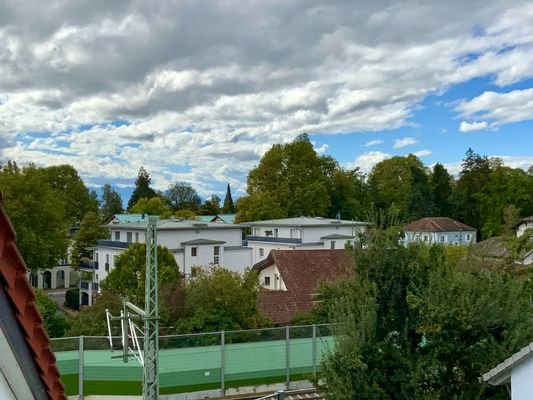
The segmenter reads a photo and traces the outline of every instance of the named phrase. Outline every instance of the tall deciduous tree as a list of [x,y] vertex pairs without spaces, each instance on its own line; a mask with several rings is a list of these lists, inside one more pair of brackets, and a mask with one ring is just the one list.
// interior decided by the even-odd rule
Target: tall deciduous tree
[[102,219],[105,222],[109,221],[115,214],[119,214],[123,212],[123,204],[122,199],[119,193],[114,190],[111,185],[105,184],[102,189],[102,197],[100,213],[101,213]]
[[451,217],[453,212],[451,201],[453,182],[451,176],[443,165],[437,162],[433,167],[431,178],[431,187],[433,195],[434,207],[434,212],[436,216]]
[[174,211],[183,210],[197,211],[201,204],[201,199],[197,192],[189,183],[185,182],[176,182],[175,184],[171,185],[165,193],[166,198],[170,201],[171,206]]
[[248,176],[247,189],[248,195],[240,198],[237,204],[238,214],[236,218],[240,221],[258,219],[265,215],[266,208],[263,202],[267,201],[270,207],[276,207],[267,212],[271,215],[292,217],[301,215],[316,216],[323,216],[327,214],[330,206],[329,185],[328,181],[333,172],[338,168],[337,163],[330,157],[318,156],[311,143],[307,134],[303,134],[287,145],[274,145],[262,158],[258,166],[251,171]]
[[33,271],[42,268],[51,268],[57,265],[57,261],[66,255],[68,242],[67,233],[71,221],[66,217],[65,196],[51,187],[43,170],[31,165],[21,169],[12,163],[2,169],[0,176],[0,189],[3,194],[3,203],[17,233],[17,246],[29,269]]
[[64,196],[65,204],[65,216],[70,224],[81,221],[85,214],[89,212],[96,212],[98,209],[98,200],[95,193],[88,190],[74,167],[70,165],[61,165],[57,166],[51,166],[43,169],[43,173],[45,178],[53,189]]
[[340,168],[333,173],[330,179],[330,183],[331,187],[330,192],[331,203],[328,215],[330,217],[334,217],[338,215],[343,219],[360,219],[364,217],[366,203],[367,201],[367,189],[364,175],[358,169],[350,170],[345,170]]
[[145,198],[141,198],[130,210],[130,212],[135,213],[143,213],[149,215],[153,215],[158,216],[163,219],[168,218],[172,215],[172,211],[169,204],[167,199],[160,196],[156,196],[149,199]]
[[74,268],[78,268],[80,262],[83,257],[90,257],[91,253],[87,248],[96,246],[97,240],[109,238],[109,230],[106,228],[101,226],[101,220],[99,216],[96,212],[88,212],[81,222],[78,230],[74,236],[71,254],[71,264]]
[[205,200],[203,204],[200,207],[198,211],[199,215],[215,215],[221,212],[220,203],[220,198],[216,195],[212,195],[210,199]]
[[141,198],[145,198],[149,199],[156,196],[156,193],[154,189],[150,187],[151,182],[151,178],[148,172],[142,166],[138,173],[135,183],[135,188],[132,194],[128,203],[128,210],[130,210],[134,204],[136,204]]
[[410,190],[408,198],[407,209],[407,218],[410,220],[414,220],[433,215],[434,209],[434,202],[433,195],[427,174],[424,169],[417,166],[410,166],[411,181]]
[[222,213],[229,214],[231,214],[235,212],[235,208],[233,200],[231,190],[229,182],[227,185],[227,189],[223,204]]

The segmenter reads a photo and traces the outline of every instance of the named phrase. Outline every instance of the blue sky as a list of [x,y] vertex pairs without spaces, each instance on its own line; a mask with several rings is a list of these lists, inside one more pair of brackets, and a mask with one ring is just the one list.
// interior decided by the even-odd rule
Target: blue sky
[[370,171],[374,164],[390,156],[414,153],[428,166],[440,161],[455,175],[469,146],[481,154],[501,157],[507,165],[528,169],[533,163],[533,4],[523,1],[451,0],[444,3],[393,0],[323,2],[316,0],[241,2],[234,0],[189,0],[148,3],[126,0],[100,3],[88,0],[56,5],[30,0],[19,3],[0,3],[0,160],[14,159],[20,164],[31,162],[41,165],[72,164],[92,189],[110,182],[127,198],[141,164],[150,172],[155,188],[163,190],[176,181],[189,181],[202,196],[223,195],[229,182],[236,198],[246,192],[246,176],[272,144],[289,142],[302,132],[308,132],[318,152],[335,157],[343,167]]

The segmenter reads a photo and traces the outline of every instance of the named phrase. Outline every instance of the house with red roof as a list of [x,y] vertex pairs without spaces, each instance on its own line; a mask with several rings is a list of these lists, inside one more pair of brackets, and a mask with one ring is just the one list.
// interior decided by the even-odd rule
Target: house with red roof
[[64,391],[64,387],[60,380],[60,375],[55,363],[55,357],[50,346],[49,339],[43,327],[42,318],[37,309],[33,292],[27,280],[27,269],[15,243],[15,233],[0,199],[0,400],[22,400],[43,399],[62,400],[67,398]]
[[322,282],[334,282],[350,275],[353,271],[353,261],[350,255],[344,250],[327,250],[315,249],[313,250],[271,250],[266,259],[254,265],[253,269],[257,271],[262,288],[259,294],[258,303],[258,308],[276,324],[287,324],[298,314],[305,313],[311,311],[316,297],[317,290]]
[[455,220],[447,217],[426,217],[411,223],[403,227],[404,235],[403,243],[407,245],[414,242],[420,242],[430,244],[455,245],[469,245],[476,242],[476,237],[477,229]]

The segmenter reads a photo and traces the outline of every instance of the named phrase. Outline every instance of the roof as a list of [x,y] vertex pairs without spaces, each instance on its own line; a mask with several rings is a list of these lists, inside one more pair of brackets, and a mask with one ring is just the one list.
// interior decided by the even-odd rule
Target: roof
[[523,224],[532,223],[533,223],[533,216],[529,216],[529,217],[524,218],[517,222],[517,223],[512,227],[516,229],[519,226]]
[[533,353],[533,342],[532,342],[510,357],[483,375],[482,378],[484,382],[487,382],[493,385],[497,385],[508,382],[510,379],[510,374],[513,368],[517,366],[520,363],[530,358]]
[[198,238],[200,239],[195,239],[187,241],[181,242],[182,245],[197,245],[222,244],[226,243],[225,241],[221,241],[206,239]]
[[225,223],[232,224],[235,222],[236,214],[218,214],[214,215],[201,215],[197,217],[198,221],[207,222],[221,222]]
[[446,232],[469,231],[478,231],[472,227],[460,222],[447,217],[426,217],[404,226],[403,230],[406,231],[438,232]]
[[499,258],[503,258],[509,256],[508,250],[504,246],[502,242],[502,237],[493,237],[473,244],[471,250],[474,255],[480,257]]
[[319,239],[354,239],[354,236],[338,234],[332,234],[330,235],[324,236]]
[[63,385],[60,380],[60,375],[55,363],[55,357],[51,348],[49,339],[44,329],[42,318],[35,304],[35,297],[26,277],[27,269],[15,243],[16,235],[3,206],[0,200],[0,296],[2,308],[0,315],[0,328],[8,340],[18,363],[18,367],[22,371],[36,399],[44,396],[39,394],[41,388],[44,395],[51,399],[66,399]]
[[116,219],[120,224],[127,223],[138,222],[148,218],[148,214],[138,213],[128,213],[126,214],[115,214],[111,221],[112,221]]
[[[227,224],[212,222],[206,222],[194,220],[170,219],[163,219],[161,220],[157,220],[157,228],[159,231],[164,230],[182,230],[205,229],[242,229],[242,226],[237,224]],[[137,222],[124,223],[118,224],[109,224],[105,226],[113,229],[146,230],[148,220],[146,217],[145,219]]]
[[259,292],[258,305],[260,310],[277,324],[284,324],[290,322],[296,314],[311,311],[313,304],[313,295],[322,281],[332,282],[351,274],[353,262],[349,254],[343,250],[272,250],[266,259],[254,265],[253,269],[260,271],[272,265],[276,265],[287,290],[283,291],[263,289]]
[[364,226],[369,225],[365,222],[357,221],[339,220],[320,217],[306,217],[302,216],[302,217],[280,219],[260,221],[256,221],[244,223],[241,225],[252,226],[278,226],[317,227],[329,226],[334,225],[357,226]]

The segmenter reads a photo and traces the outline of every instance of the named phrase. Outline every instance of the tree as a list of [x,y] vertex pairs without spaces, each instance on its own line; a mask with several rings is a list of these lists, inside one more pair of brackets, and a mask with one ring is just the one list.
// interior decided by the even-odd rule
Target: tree
[[214,215],[219,214],[221,210],[220,205],[220,198],[216,195],[212,195],[210,199],[206,200],[200,207],[198,211],[199,215]]
[[98,200],[95,196],[95,191],[89,191],[73,166],[69,165],[60,165],[58,166],[51,166],[43,169],[43,173],[51,188],[64,196],[66,218],[70,224],[81,221],[85,214],[89,212],[96,212],[98,209]]
[[455,217],[468,225],[478,228],[480,228],[482,224],[478,199],[489,179],[491,168],[489,159],[485,156],[481,156],[469,148],[463,161],[459,179],[457,182],[453,200],[455,211]]
[[149,199],[147,198],[140,198],[136,204],[131,207],[130,212],[135,213],[143,213],[149,215],[158,216],[163,219],[168,218],[172,215],[172,211],[168,203],[167,199],[160,196],[156,196]]
[[65,206],[65,197],[51,187],[44,172],[32,165],[20,169],[14,164],[9,164],[0,171],[0,189],[3,194],[3,203],[17,234],[17,246],[29,269],[34,272],[39,269],[51,268],[57,265],[57,261],[66,255],[68,242],[67,233],[71,221],[66,217]]
[[259,284],[255,271],[248,271],[244,275],[216,266],[208,268],[197,268],[186,286],[186,313],[188,318],[178,325],[178,329],[183,332],[210,332],[224,330],[252,329],[264,326],[268,322],[259,312],[257,308],[257,299]]
[[109,238],[109,230],[106,228],[101,226],[101,221],[99,215],[95,212],[88,212],[81,222],[78,230],[74,236],[71,254],[71,264],[73,268],[77,269],[82,258],[91,256],[91,252],[86,248],[95,247],[97,243],[97,240]]
[[[122,308],[122,301],[118,293],[108,290],[103,290],[93,296],[93,306],[83,307],[77,315],[71,319],[71,326],[67,333],[68,336],[101,336],[108,335],[108,330],[106,318],[106,309],[113,315],[119,315]],[[120,329],[119,324],[115,324],[112,328],[112,335],[120,335]]]
[[330,217],[336,217],[338,213],[344,219],[359,219],[363,218],[364,210],[367,200],[367,189],[364,175],[358,169],[350,170],[345,170],[340,168],[333,173],[330,182],[331,187],[330,192],[331,203],[328,215]]
[[396,156],[382,161],[374,166],[371,171],[368,178],[369,193],[377,208],[382,209],[388,209],[394,204],[400,210],[400,218],[409,220],[411,217],[411,212],[409,204],[413,199],[410,198],[413,181],[412,171],[423,171],[424,167],[420,160],[413,154],[404,157]]
[[[115,267],[102,282],[101,286],[103,290],[109,290],[127,297],[134,303],[141,307],[144,307],[145,293],[146,250],[146,244],[142,243],[133,243],[128,249],[117,257]],[[161,290],[164,286],[180,280],[180,274],[178,266],[171,252],[165,247],[158,246],[157,252],[158,274],[158,283]],[[164,308],[164,304],[159,305]]]
[[43,318],[44,327],[49,337],[54,338],[63,336],[69,327],[68,322],[65,316],[58,308],[55,302],[51,299],[42,291],[38,289],[34,289],[35,300],[37,307]]
[[[282,217],[291,217],[304,215],[313,216],[323,216],[327,214],[330,204],[329,187],[328,183],[331,176],[338,167],[337,163],[330,157],[318,156],[307,134],[302,134],[292,142],[285,145],[274,145],[261,159],[258,166],[250,171],[247,182],[247,196],[241,197],[237,203],[237,221],[246,221],[258,219],[265,213]],[[269,203],[269,207],[263,206],[265,201]],[[276,207],[267,212],[267,208]]]
[[434,212],[436,216],[448,217],[452,217],[452,206],[451,202],[452,190],[452,177],[441,163],[436,163],[433,167],[431,178],[431,188],[433,196],[434,206]]
[[354,276],[330,285],[333,292],[324,298],[334,322],[340,322],[335,327],[336,348],[323,360],[317,382],[328,399],[451,399],[505,399],[505,390],[481,384],[478,379],[480,375],[529,342],[533,321],[523,315],[532,315],[533,305],[530,300],[533,290],[530,284],[516,280],[499,271],[476,271],[466,260],[459,269],[449,258],[441,245],[427,246],[416,244],[408,247],[398,246],[397,236],[393,231],[376,229],[353,251],[356,268]]
[[149,199],[156,196],[155,190],[150,187],[151,179],[149,173],[141,165],[137,178],[135,182],[135,188],[132,194],[128,203],[128,210],[130,210],[141,198],[145,198]]
[[222,213],[228,214],[232,214],[235,213],[235,208],[233,200],[231,190],[229,182],[227,185],[227,189],[225,198],[223,204]]
[[119,214],[123,212],[123,204],[122,199],[119,193],[114,190],[109,184],[105,184],[102,189],[102,205],[100,211],[103,222],[108,222],[115,214]]
[[407,206],[407,218],[410,220],[414,220],[433,215],[434,210],[433,205],[434,201],[432,192],[428,177],[424,169],[417,166],[411,166],[410,168],[411,182]]
[[199,208],[201,203],[201,199],[197,192],[189,183],[185,182],[176,182],[175,184],[171,185],[165,193],[165,195],[168,199],[171,205],[171,208],[175,211],[182,210],[186,210],[197,211]]

